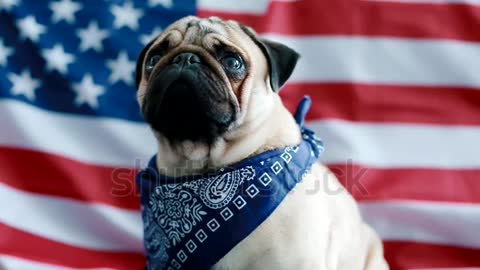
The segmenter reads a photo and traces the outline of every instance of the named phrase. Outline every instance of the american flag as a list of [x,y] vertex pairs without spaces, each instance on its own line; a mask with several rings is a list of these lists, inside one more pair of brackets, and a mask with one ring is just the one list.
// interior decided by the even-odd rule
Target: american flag
[[374,227],[384,241],[385,255],[392,269],[472,269],[480,264],[480,0],[407,0],[399,1],[347,0],[150,0],[146,1],[96,0],[0,0],[0,269],[16,270],[89,269],[142,269],[144,265],[141,223],[138,198],[134,188],[134,175],[156,151],[156,143],[141,116],[135,100],[134,73],[136,58],[142,47],[170,23],[185,15],[214,16],[236,20],[251,26],[264,36],[285,43],[300,52],[302,57],[290,81],[280,92],[284,102],[291,111],[305,93],[312,97],[314,106],[309,115],[308,123],[326,143],[326,151],[323,160],[357,199],[364,218]]

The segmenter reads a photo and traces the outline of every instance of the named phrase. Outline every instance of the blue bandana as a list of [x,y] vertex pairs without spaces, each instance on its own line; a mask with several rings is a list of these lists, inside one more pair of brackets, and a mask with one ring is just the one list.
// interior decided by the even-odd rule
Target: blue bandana
[[323,143],[316,138],[313,132],[303,126],[304,118],[310,106],[311,100],[306,96],[300,103],[295,114],[295,118],[301,129],[303,139],[300,145],[266,152],[208,174],[173,178],[158,174],[154,156],[150,161],[148,167],[137,175],[137,183],[141,196],[142,215],[144,226],[144,240],[148,270],[179,269],[209,269],[267,219],[289,193],[310,169],[323,150]]

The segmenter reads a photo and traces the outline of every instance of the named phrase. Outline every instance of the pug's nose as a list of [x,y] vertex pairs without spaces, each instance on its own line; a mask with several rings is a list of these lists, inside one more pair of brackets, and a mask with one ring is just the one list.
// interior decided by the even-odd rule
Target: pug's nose
[[197,63],[197,64],[202,62],[201,61],[200,58],[196,54],[188,52],[184,52],[186,53],[181,53],[175,56],[172,61],[175,65],[176,64],[183,66],[186,66],[191,65]]

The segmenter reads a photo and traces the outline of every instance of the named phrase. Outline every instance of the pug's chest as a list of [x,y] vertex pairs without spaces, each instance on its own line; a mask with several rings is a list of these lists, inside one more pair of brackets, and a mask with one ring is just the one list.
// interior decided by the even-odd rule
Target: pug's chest
[[329,214],[330,205],[323,195],[313,194],[316,184],[313,175],[307,175],[305,180],[296,187],[284,200],[276,210],[257,228],[246,238],[237,245],[214,266],[212,270],[237,270],[276,269],[280,270],[295,269],[325,269],[331,256],[331,229],[332,219]]

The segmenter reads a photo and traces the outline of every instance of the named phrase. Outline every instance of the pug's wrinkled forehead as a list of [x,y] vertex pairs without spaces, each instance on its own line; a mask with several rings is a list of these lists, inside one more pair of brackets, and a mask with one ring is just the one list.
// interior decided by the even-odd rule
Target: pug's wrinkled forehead
[[149,51],[157,49],[174,50],[177,48],[181,50],[196,49],[202,49],[214,54],[219,50],[226,48],[240,54],[244,57],[249,57],[243,48],[251,48],[253,44],[247,44],[252,42],[248,36],[243,30],[241,25],[238,22],[230,20],[224,21],[217,17],[212,17],[205,19],[201,19],[193,16],[189,16],[176,22],[168,27],[152,44]]
[[183,19],[171,25],[165,31],[166,35],[173,34],[173,36],[169,37],[174,44],[178,45],[178,42],[184,41],[186,43],[201,45],[212,45],[210,44],[205,44],[204,38],[208,35],[212,35],[213,39],[221,37],[226,38],[234,38],[233,32],[238,34],[241,30],[241,26],[238,22],[229,20],[225,21],[217,17],[211,17],[206,19],[202,19],[192,16]]

